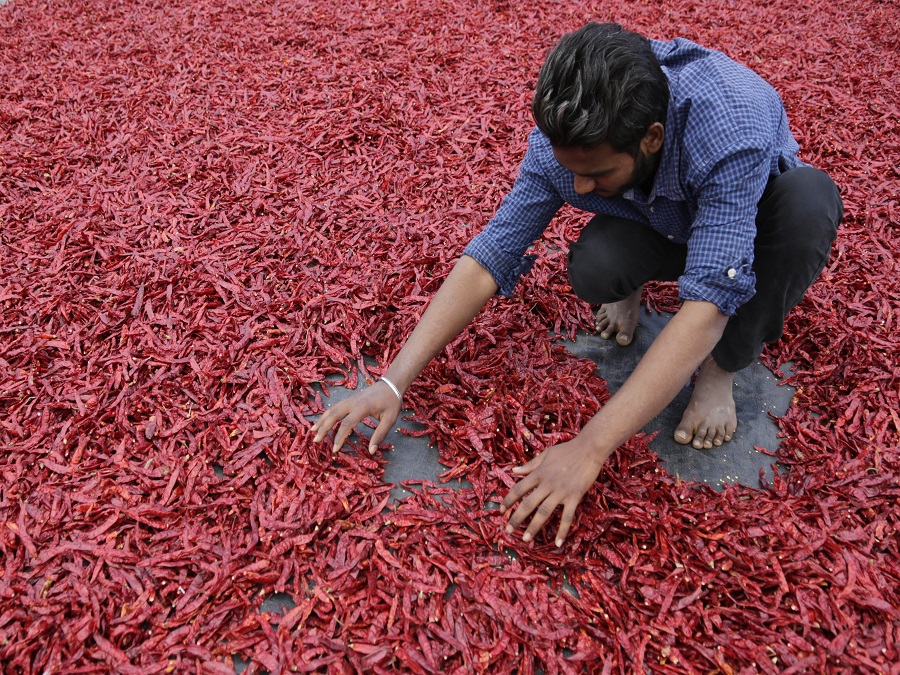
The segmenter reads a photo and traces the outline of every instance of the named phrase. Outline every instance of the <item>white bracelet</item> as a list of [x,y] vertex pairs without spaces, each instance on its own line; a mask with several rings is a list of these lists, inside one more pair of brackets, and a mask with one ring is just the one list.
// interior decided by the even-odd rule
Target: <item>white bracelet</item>
[[397,397],[401,404],[403,400],[401,395],[397,387],[385,376],[381,376],[379,380],[386,383],[391,389]]

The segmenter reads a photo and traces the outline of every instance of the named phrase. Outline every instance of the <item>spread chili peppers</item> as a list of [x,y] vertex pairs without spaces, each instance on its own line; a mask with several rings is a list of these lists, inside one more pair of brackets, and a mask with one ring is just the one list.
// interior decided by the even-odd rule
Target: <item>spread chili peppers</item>
[[[759,71],[781,91],[806,160],[830,172],[841,186],[847,213],[831,262],[787,324],[785,339],[763,355],[772,367],[792,360],[797,396],[781,424],[780,473],[763,490],[731,486],[721,493],[671,477],[639,436],[616,453],[580,507],[574,529],[562,551],[541,536],[529,546],[505,536],[496,504],[514,480],[509,468],[543,448],[573,435],[607,398],[593,364],[572,357],[549,336],[590,327],[590,312],[566,287],[563,252],[584,218],[567,209],[537,246],[539,260],[513,300],[498,299],[414,384],[405,398],[448,464],[445,477],[464,476],[474,487],[459,494],[434,485],[410,485],[414,496],[395,506],[381,480],[384,459],[347,452],[334,456],[311,443],[308,420],[323,409],[314,385],[335,374],[372,379],[394,354],[469,238],[486,222],[509,187],[525,144],[531,88],[545,49],[562,33],[596,16],[597,4],[415,3],[234,2],[37,4],[14,1],[0,5],[0,628],[0,662],[5,672],[233,673],[233,656],[249,660],[248,672],[795,672],[897,672],[900,627],[898,348],[897,9],[889,3],[823,2],[622,4],[601,13],[653,36],[684,36],[723,50]],[[673,286],[660,284],[647,299],[664,310],[677,308]],[[289,593],[295,604],[281,614],[260,611],[273,592]],[[367,373],[363,355],[380,363]]]

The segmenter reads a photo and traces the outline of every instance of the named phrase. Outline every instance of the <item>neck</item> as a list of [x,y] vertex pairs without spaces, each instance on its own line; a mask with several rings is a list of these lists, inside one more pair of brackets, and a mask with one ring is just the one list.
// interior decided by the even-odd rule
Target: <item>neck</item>
[[651,193],[660,162],[661,154],[662,150],[651,155],[647,159],[646,173],[641,179],[638,186],[641,191],[648,195]]

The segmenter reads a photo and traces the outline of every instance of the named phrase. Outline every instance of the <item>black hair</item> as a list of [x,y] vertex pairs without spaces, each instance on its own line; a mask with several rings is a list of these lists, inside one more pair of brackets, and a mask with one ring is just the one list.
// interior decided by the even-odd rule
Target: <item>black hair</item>
[[669,94],[667,79],[650,47],[650,40],[615,23],[600,24],[592,22],[577,31],[565,35],[551,52],[541,69],[531,109],[537,125],[556,147],[589,147],[606,141],[618,152],[637,154],[640,142],[651,125],[656,122],[665,123]]

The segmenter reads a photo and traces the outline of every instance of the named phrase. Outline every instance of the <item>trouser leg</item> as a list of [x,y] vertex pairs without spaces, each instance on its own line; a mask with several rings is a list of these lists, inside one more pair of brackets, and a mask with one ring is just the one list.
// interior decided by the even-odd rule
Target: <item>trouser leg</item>
[[780,175],[770,181],[758,205],[757,234],[754,243],[754,271],[756,275],[756,294],[736,312],[727,324],[722,338],[712,353],[717,364],[725,370],[735,372],[749,365],[759,356],[765,343],[780,340],[787,315],[818,277],[827,262],[843,211],[843,206],[836,186],[827,174],[809,167],[799,167]]
[[[825,267],[842,213],[842,204],[834,182],[823,172],[807,167],[801,167],[784,173],[770,181],[759,203],[753,268],[757,278],[756,295],[729,320],[722,338],[713,351],[715,362],[726,371],[735,372],[752,363],[759,355],[765,342],[773,342],[781,337],[785,318]],[[569,251],[569,278],[575,294],[592,304],[616,302],[627,297],[648,280],[669,281],[677,279],[684,271],[687,247],[670,241],[647,226],[630,220],[598,215],[588,223]]]
[[676,280],[684,270],[686,259],[686,246],[673,243],[644,224],[626,219],[602,215],[598,215],[585,226],[578,240],[570,245],[568,271],[570,283],[577,296],[591,304],[611,303],[623,300],[649,280],[665,281]]

